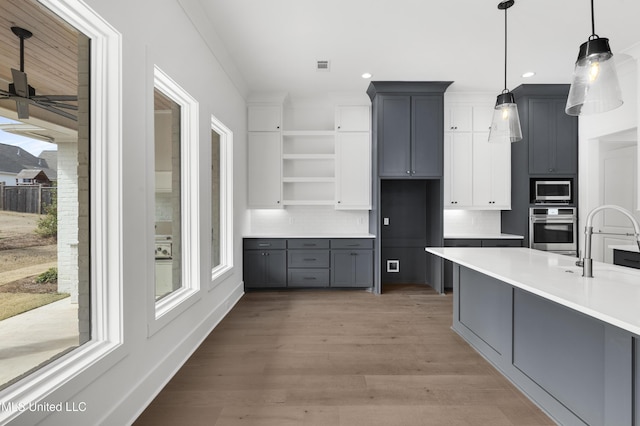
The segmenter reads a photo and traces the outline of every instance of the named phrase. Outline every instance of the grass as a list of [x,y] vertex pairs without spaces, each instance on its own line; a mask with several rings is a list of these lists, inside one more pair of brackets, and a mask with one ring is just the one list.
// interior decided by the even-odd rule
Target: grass
[[26,293],[0,293],[0,321],[19,314],[45,305],[70,296],[66,293],[46,293],[42,294]]

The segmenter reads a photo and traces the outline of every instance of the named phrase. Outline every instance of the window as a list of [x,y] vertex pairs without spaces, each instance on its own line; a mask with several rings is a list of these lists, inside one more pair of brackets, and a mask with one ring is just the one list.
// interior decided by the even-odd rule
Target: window
[[155,307],[151,309],[149,333],[153,334],[191,304],[200,288],[199,186],[200,188],[198,129],[198,103],[173,80],[158,67],[154,65],[154,87],[153,94],[154,116],[153,138],[155,171],[154,176],[154,207],[153,212],[155,257],[155,276],[150,299]]
[[[73,65],[64,69],[77,69],[77,102],[76,121],[59,123],[70,118],[30,104],[28,118],[23,115],[20,121],[35,125],[40,138],[52,141],[56,144],[58,173],[55,195],[56,203],[58,241],[55,264],[58,269],[58,286],[66,288],[71,300],[77,299],[75,321],[77,328],[76,344],[70,346],[0,391],[0,400],[8,409],[0,410],[0,423],[5,423],[20,415],[22,423],[36,424],[37,413],[21,412],[18,404],[40,400],[53,392],[62,384],[74,377],[79,388],[89,383],[123,356],[121,329],[121,273],[122,257],[120,187],[121,144],[120,99],[121,94],[120,35],[80,0],[29,0],[20,3],[20,8],[0,7],[4,18],[13,23],[11,13],[20,13],[22,22],[32,19],[39,30],[58,27],[56,37],[62,37],[61,33],[71,31],[78,46]],[[33,63],[25,69],[31,85],[37,73],[63,69],[52,64],[41,64],[39,68]],[[31,55],[25,50],[25,61],[66,56],[61,54]],[[36,89],[41,93],[47,93],[42,81]],[[102,368],[88,369],[98,363]],[[48,340],[57,339],[54,333]]]
[[212,275],[211,280],[211,288],[213,288],[229,274],[233,266],[233,166],[233,133],[217,119],[212,116],[211,125],[211,262]]

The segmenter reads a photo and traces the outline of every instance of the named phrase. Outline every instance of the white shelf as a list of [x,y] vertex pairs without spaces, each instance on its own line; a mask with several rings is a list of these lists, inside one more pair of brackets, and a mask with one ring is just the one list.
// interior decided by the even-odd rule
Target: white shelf
[[331,177],[283,177],[282,181],[285,183],[335,183],[335,178]]

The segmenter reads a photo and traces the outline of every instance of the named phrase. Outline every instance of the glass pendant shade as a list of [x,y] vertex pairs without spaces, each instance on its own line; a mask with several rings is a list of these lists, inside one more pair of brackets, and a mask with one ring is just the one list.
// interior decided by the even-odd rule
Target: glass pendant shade
[[606,112],[621,106],[623,102],[615,66],[607,38],[595,38],[583,43],[580,47],[578,58],[576,62],[572,81],[565,110],[567,114],[576,116]]
[[511,92],[499,94],[494,110],[489,136],[488,142],[493,143],[507,143],[516,142],[522,140],[522,133],[519,118],[517,105],[514,97]]

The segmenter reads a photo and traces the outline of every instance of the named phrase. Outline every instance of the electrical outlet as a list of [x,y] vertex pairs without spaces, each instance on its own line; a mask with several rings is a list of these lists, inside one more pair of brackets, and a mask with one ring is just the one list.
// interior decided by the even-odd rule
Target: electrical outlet
[[388,226],[390,223],[390,222],[389,218],[383,218],[383,224],[384,226]]

